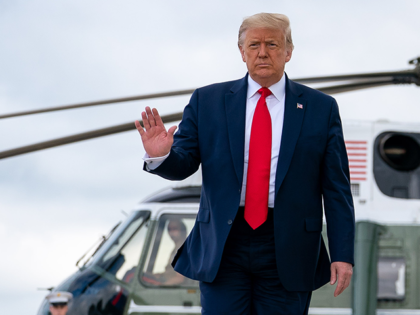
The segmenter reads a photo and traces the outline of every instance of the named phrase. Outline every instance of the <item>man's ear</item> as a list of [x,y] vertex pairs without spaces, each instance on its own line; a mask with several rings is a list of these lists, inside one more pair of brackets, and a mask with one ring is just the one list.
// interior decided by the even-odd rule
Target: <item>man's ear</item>
[[292,49],[287,49],[286,52],[286,62],[289,62],[291,60],[292,54]]
[[239,48],[242,58],[243,62],[246,62],[245,54],[244,51],[243,46],[239,46]]

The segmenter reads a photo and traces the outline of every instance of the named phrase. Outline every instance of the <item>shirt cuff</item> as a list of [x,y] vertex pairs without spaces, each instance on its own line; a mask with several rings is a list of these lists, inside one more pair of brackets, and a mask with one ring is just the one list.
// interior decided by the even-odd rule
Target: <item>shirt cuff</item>
[[143,159],[146,163],[146,169],[149,170],[153,170],[160,166],[166,159],[169,155],[171,153],[166,154],[165,156],[159,157],[153,157],[155,158],[150,157],[146,152],[143,158]]

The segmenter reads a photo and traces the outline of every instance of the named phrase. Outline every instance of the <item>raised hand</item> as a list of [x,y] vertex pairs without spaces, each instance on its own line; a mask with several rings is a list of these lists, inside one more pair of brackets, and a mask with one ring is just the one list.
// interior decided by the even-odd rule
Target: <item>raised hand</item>
[[140,134],[142,139],[143,145],[147,154],[151,157],[158,157],[163,156],[169,153],[173,142],[173,135],[178,126],[173,126],[167,131],[157,110],[154,107],[152,111],[150,107],[146,107],[144,112],[142,112],[142,118],[145,131],[138,121],[135,122],[136,127]]
[[330,284],[332,285],[336,283],[338,277],[338,283],[335,290],[334,295],[335,298],[339,295],[349,286],[353,271],[352,270],[352,266],[350,263],[342,262],[333,262],[331,265],[331,275]]

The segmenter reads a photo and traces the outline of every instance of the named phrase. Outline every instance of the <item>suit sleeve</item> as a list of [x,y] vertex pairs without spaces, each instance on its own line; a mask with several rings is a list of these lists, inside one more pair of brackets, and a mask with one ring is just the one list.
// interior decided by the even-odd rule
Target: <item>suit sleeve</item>
[[157,168],[152,170],[146,168],[146,162],[144,165],[144,170],[162,177],[169,180],[182,180],[188,177],[197,171],[201,162],[198,140],[198,89],[193,94],[188,105],[185,107],[182,120],[177,131],[174,136],[174,141],[169,156]]
[[327,145],[323,161],[322,174],[322,186],[324,207],[327,224],[327,231],[331,262],[341,261],[350,263],[354,265],[354,248],[355,226],[354,209],[350,186],[348,160],[338,108],[337,102],[333,98],[330,115]]

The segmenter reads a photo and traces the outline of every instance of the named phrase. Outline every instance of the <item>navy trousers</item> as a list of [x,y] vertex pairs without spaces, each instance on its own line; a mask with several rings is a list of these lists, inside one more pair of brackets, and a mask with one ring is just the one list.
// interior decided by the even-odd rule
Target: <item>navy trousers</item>
[[202,314],[209,315],[240,315],[250,314],[267,315],[277,314],[286,315],[307,315],[312,292],[288,292],[282,285],[279,279],[276,264],[274,240],[273,209],[269,209],[268,220],[254,231],[244,219],[244,208],[240,207],[227,240],[224,250],[220,267],[217,276],[212,283],[200,282]]

